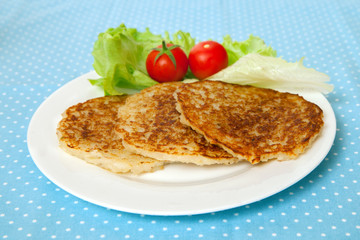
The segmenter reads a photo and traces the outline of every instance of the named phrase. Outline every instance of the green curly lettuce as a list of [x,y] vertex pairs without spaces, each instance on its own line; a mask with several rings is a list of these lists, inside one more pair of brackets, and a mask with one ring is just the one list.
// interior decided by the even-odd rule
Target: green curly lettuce
[[162,39],[161,35],[152,34],[147,28],[145,32],[140,32],[133,28],[127,28],[123,23],[119,27],[108,29],[105,33],[100,33],[96,42],[95,42],[92,54],[94,58],[94,62],[93,67],[97,73],[101,78],[94,80],[90,80],[91,83],[103,87],[106,95],[116,95],[123,94],[125,89],[137,89],[139,90],[153,85],[157,83],[148,76],[145,65],[146,57],[153,47],[158,45],[161,43]]
[[223,40],[222,44],[226,50],[228,55],[228,64],[229,66],[233,64],[237,61],[242,57],[248,54],[253,53],[257,53],[264,56],[269,56],[276,57],[277,54],[275,50],[271,47],[266,45],[264,41],[260,38],[252,35],[251,34],[247,40],[241,42],[235,41],[233,41],[229,35],[226,35]]

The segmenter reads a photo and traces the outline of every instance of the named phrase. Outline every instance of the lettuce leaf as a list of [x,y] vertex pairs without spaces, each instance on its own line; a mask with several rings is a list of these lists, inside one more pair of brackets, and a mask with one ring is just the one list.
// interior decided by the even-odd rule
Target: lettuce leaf
[[248,54],[253,53],[257,53],[261,55],[268,56],[276,57],[277,54],[275,50],[269,46],[266,45],[264,41],[260,38],[252,35],[250,35],[248,39],[244,41],[240,42],[236,41],[233,41],[229,35],[226,35],[223,40],[222,44],[226,50],[228,55],[229,61],[228,66],[229,64],[229,66],[233,64],[242,57]]
[[309,89],[319,91],[326,93],[333,91],[333,86],[326,83],[330,80],[329,76],[314,69],[310,68],[306,68],[303,64],[303,59],[294,63],[288,62],[280,58],[267,56],[263,56],[257,53],[251,53],[241,58],[232,65],[209,77],[208,80],[217,80],[236,84],[249,85],[266,88],[287,88],[304,90],[302,89]]
[[168,32],[165,32],[165,41],[168,42],[175,44],[173,45],[177,45],[181,46],[181,48],[185,53],[188,56],[190,52],[190,51],[195,44],[195,38],[191,37],[190,33],[187,33],[182,31],[178,31],[172,35],[172,40],[170,37]]
[[[98,39],[95,43],[92,54],[94,58],[94,62],[93,66],[95,70],[102,78],[96,80],[92,80],[91,83],[104,87],[105,94],[110,95],[116,95],[124,93],[117,88],[143,89],[157,83],[146,74],[145,62],[148,51],[154,46],[157,46],[162,40],[161,36],[152,34],[148,29],[142,33],[138,32],[136,29],[128,28],[122,23],[119,27],[109,29],[105,32],[99,34]],[[142,44],[146,42],[148,44]]]

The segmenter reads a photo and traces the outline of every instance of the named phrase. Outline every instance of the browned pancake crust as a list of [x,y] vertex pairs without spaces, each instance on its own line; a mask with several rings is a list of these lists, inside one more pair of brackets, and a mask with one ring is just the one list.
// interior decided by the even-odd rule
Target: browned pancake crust
[[129,97],[126,101],[126,104],[119,110],[119,122],[117,130],[124,140],[123,144],[127,149],[142,155],[154,158],[160,160],[166,160],[176,162],[194,163],[199,165],[218,164],[227,164],[235,162],[239,160],[218,146],[210,144],[204,137],[193,130],[189,127],[181,123],[179,117],[180,115],[175,108],[176,101],[173,96],[174,91],[184,83],[178,82],[158,84],[143,90],[139,93]]
[[177,101],[177,108],[181,115],[181,121],[205,136],[207,140],[222,147],[236,157],[245,159],[252,163],[274,159],[287,159],[296,157],[306,149],[319,133],[323,125],[323,112],[318,106],[295,94],[284,93],[273,90],[232,84],[216,81],[200,81],[181,86],[175,94]]
[[118,120],[118,110],[125,102],[127,96],[108,96],[91,99],[83,103],[80,103],[70,107],[62,114],[63,118],[58,124],[57,133],[59,140],[60,147],[67,152],[73,155],[83,159],[89,162],[116,173],[123,173],[128,172],[139,173],[152,171],[163,167],[164,163],[129,152],[125,150],[119,137],[114,131],[115,125]]
[[119,107],[125,102],[126,96],[110,96],[106,97],[102,97],[88,100],[87,102],[77,104],[69,108],[63,113],[63,117],[58,126],[58,130],[62,130],[61,137],[61,141],[66,141],[69,148],[80,148],[84,151],[91,151],[95,150],[106,151],[110,149],[122,149],[123,147],[120,139],[116,135],[116,139],[114,139],[113,132],[114,124],[117,119],[117,112]]

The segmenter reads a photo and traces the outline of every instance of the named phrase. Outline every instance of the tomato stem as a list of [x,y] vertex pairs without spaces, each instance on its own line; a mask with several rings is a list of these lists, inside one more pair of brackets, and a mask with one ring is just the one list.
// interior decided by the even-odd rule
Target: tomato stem
[[168,56],[174,65],[174,66],[176,70],[176,61],[174,56],[171,51],[172,50],[178,47],[181,47],[178,45],[173,45],[169,47],[168,48],[166,44],[164,39],[162,42],[162,48],[155,48],[151,49],[154,50],[159,51],[159,52],[155,58],[154,62],[154,66],[155,65],[159,57],[163,55],[164,54],[168,55]]

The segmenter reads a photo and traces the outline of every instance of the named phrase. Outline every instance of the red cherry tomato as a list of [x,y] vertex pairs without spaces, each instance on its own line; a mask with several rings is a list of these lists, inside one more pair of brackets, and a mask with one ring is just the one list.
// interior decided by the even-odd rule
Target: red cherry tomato
[[189,65],[190,69],[195,76],[199,79],[204,79],[214,74],[227,67],[228,63],[228,56],[226,51],[224,47],[220,44],[214,41],[204,41],[195,45],[191,50],[189,54]]
[[188,68],[188,60],[186,55],[182,49],[179,46],[171,44],[166,44],[163,40],[163,44],[152,50],[149,54],[146,60],[146,68],[148,73],[151,78],[159,82],[165,82],[178,81],[182,80],[187,72]]

